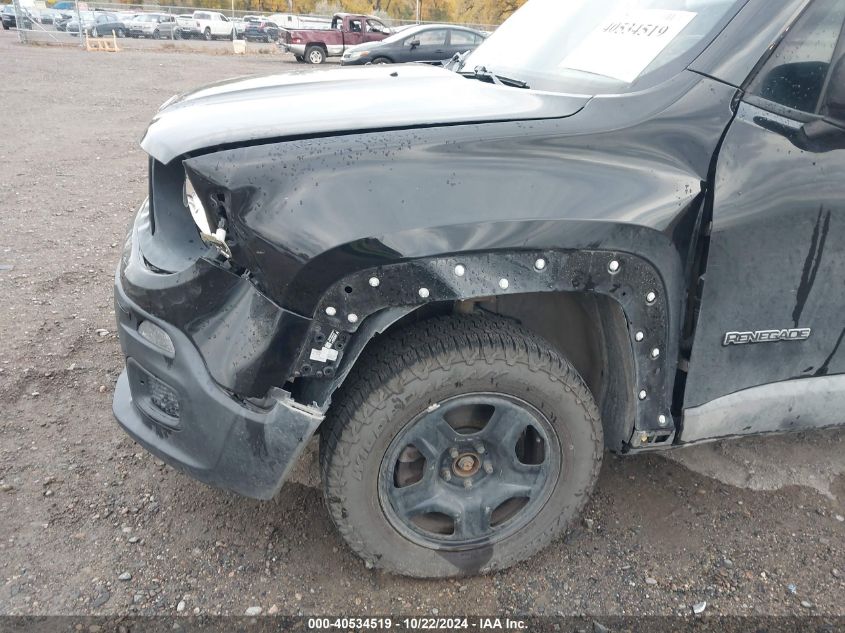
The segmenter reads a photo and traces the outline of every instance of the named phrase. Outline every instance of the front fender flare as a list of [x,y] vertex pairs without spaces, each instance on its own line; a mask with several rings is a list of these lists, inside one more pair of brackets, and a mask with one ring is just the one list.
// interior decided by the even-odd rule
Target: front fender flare
[[580,292],[606,295],[620,305],[626,317],[636,377],[634,393],[630,395],[636,403],[632,446],[670,442],[675,430],[671,412],[672,396],[678,357],[678,320],[671,309],[672,293],[657,268],[647,259],[633,253],[597,250],[525,250],[466,254],[426,258],[389,264],[349,274],[328,288],[320,298],[311,327],[310,337],[295,366],[295,377],[330,378],[338,372],[346,345],[368,318],[387,309],[422,306],[434,302],[468,300],[496,296],[543,292]]

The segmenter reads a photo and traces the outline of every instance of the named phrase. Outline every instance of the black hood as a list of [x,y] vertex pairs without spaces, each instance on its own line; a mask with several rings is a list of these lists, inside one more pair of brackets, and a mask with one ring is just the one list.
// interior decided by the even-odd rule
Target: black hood
[[402,65],[307,71],[221,82],[172,99],[164,104],[151,123],[142,140],[142,148],[161,163],[168,163],[178,156],[208,148],[296,136],[450,124],[568,117],[582,109],[590,97],[546,93],[501,86],[466,78],[441,68],[423,65]]

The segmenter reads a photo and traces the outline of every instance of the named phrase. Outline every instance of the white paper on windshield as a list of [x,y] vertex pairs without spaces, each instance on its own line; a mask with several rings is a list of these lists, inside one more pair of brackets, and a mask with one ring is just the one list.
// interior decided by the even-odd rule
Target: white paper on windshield
[[582,41],[579,46],[560,63],[560,67],[596,74],[632,83],[682,31],[696,16],[696,12],[666,10],[643,9],[618,13],[603,23]]

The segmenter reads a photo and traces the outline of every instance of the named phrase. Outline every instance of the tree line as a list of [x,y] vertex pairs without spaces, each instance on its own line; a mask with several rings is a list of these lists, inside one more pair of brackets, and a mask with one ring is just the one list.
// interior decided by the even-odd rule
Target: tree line
[[[373,14],[381,17],[405,20],[415,20],[417,16],[417,0],[235,0],[235,10],[267,14],[278,12],[327,15],[339,11],[347,11],[356,13]],[[492,25],[499,24],[527,0],[420,0],[419,7],[422,21],[466,23]],[[160,0],[160,5],[183,6],[193,6],[214,9],[226,10],[231,8],[231,0]]]

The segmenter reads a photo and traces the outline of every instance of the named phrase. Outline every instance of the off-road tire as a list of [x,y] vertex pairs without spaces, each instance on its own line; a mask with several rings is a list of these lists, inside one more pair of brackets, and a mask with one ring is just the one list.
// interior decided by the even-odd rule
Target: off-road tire
[[[546,341],[512,321],[493,315],[437,317],[390,333],[370,344],[341,388],[321,430],[320,463],[325,499],[331,518],[350,547],[369,565],[404,575],[427,578],[460,576],[497,571],[526,559],[551,543],[581,511],[597,479],[603,453],[603,434],[598,409],[587,386],[572,365]],[[383,512],[378,492],[379,471],[388,446],[410,421],[435,403],[460,393],[495,392],[522,399],[541,412],[553,427],[559,441],[561,467],[549,499],[525,527],[490,546],[461,551],[436,550],[410,541],[393,528]]]

